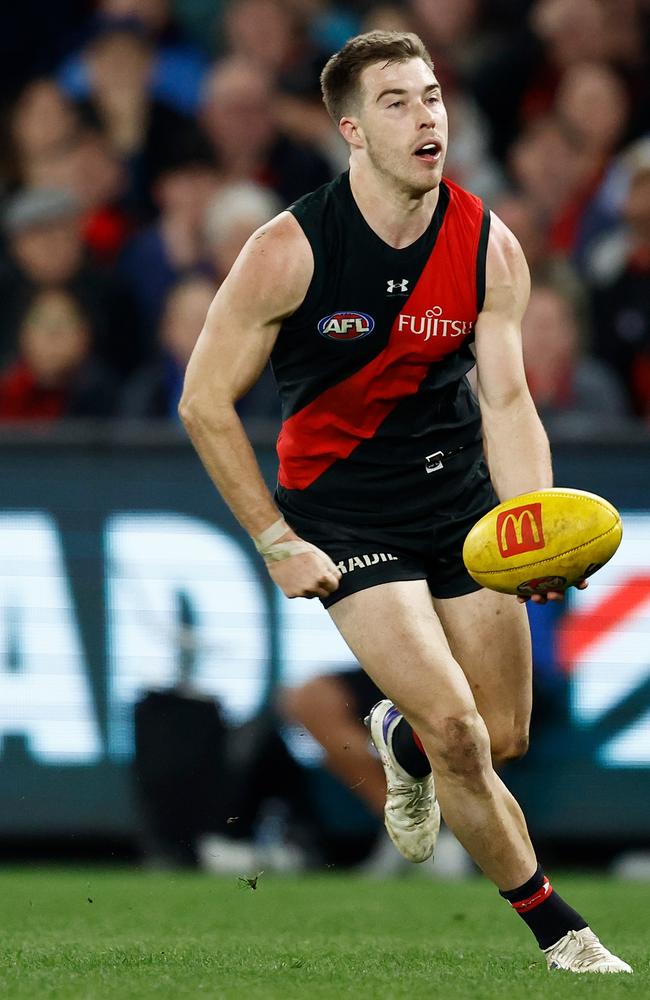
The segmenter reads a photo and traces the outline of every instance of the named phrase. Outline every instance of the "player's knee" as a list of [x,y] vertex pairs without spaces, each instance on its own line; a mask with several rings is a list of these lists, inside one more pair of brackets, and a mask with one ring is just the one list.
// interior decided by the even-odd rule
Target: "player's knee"
[[435,755],[436,770],[442,770],[450,778],[477,789],[485,785],[492,770],[489,736],[484,721],[477,712],[465,712],[446,717],[437,728],[438,732]]
[[492,739],[492,758],[496,767],[521,758],[527,753],[529,745],[529,736],[527,726],[525,729],[516,727],[507,731]]

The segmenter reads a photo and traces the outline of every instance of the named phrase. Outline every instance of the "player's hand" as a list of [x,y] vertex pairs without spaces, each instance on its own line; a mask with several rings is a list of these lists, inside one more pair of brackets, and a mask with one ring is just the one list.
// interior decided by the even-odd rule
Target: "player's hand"
[[[293,555],[279,561],[267,563],[267,568],[271,577],[287,597],[324,598],[338,589],[341,576],[341,572],[326,553],[314,546],[310,551]],[[296,534],[291,531],[280,540],[300,540]]]
[[[558,602],[564,600],[565,591],[550,591],[545,594],[536,594],[529,596],[518,596],[517,601],[522,604],[530,600],[534,603],[539,604],[545,604],[549,601],[554,601]],[[576,589],[583,590],[588,587],[588,581],[584,579],[575,584]]]

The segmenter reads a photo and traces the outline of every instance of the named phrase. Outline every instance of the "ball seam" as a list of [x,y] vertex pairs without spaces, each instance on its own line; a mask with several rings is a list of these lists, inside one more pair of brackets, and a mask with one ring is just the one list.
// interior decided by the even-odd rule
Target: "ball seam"
[[556,555],[552,556],[522,565],[501,568],[494,570],[474,570],[475,573],[485,576],[516,572],[518,572],[534,566],[540,566],[546,563],[556,561],[572,554],[604,538],[618,526],[618,522],[604,532],[596,536],[588,541]]

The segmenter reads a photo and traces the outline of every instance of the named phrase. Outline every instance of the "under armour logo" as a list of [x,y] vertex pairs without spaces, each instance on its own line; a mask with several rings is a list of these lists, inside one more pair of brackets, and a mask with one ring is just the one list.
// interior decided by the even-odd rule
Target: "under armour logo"
[[387,293],[391,294],[397,292],[406,293],[408,290],[409,279],[396,280],[390,279],[387,283]]

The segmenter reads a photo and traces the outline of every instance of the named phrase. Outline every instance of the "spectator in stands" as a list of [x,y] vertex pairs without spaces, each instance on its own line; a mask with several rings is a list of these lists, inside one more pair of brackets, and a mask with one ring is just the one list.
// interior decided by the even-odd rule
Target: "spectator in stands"
[[309,37],[307,16],[298,7],[279,0],[230,0],[224,13],[223,28],[228,54],[259,67],[275,81],[274,114],[278,126],[296,142],[313,144],[329,158],[333,144],[331,124],[321,100],[319,75],[326,59]]
[[360,27],[361,31],[377,30],[406,32],[414,30],[413,20],[408,11],[400,3],[380,2],[367,9]]
[[607,166],[624,136],[629,115],[629,100],[625,87],[616,73],[605,64],[582,62],[569,67],[560,81],[555,100],[555,112],[559,121],[571,132],[580,148],[584,169],[580,182],[553,222],[551,240],[554,246],[575,258],[579,258],[582,247],[582,232],[584,220],[601,185]]
[[206,53],[211,57],[222,51],[222,44],[223,32],[221,28],[221,22],[224,8],[227,4],[227,0],[173,0],[173,10],[175,20],[182,30],[184,37],[194,44],[201,53]]
[[150,188],[156,166],[170,156],[177,142],[182,142],[185,134],[196,127],[190,118],[151,97],[150,81],[154,66],[154,52],[151,42],[136,22],[104,22],[83,53],[89,82],[89,95],[77,105],[87,124],[102,130],[128,171],[133,209],[145,218],[153,212]]
[[25,313],[36,291],[49,288],[66,289],[80,301],[92,327],[95,348],[99,356],[119,374],[125,374],[142,362],[146,348],[136,324],[133,304],[128,294],[115,277],[89,260],[81,236],[81,206],[74,196],[64,191],[36,189],[18,192],[8,204],[4,220],[8,243],[8,256],[0,270],[0,365],[15,354],[17,338]]
[[626,166],[629,173],[628,190],[623,202],[623,215],[627,225],[627,231],[611,255],[608,269],[601,267],[600,282],[595,286],[593,294],[597,354],[616,369],[628,389],[635,413],[650,421],[650,140],[638,144],[629,151]]
[[105,418],[112,414],[116,402],[117,382],[113,375],[92,353],[92,337],[88,320],[79,301],[68,292],[53,289],[36,292],[20,328],[17,358],[0,372],[0,419],[6,421],[55,421],[65,418],[82,417]]
[[582,191],[593,171],[593,161],[590,155],[583,149],[575,132],[555,116],[547,116],[536,120],[523,130],[510,150],[510,170],[516,185],[533,203],[542,223],[549,248],[566,254],[568,248],[561,225],[565,213]]
[[25,185],[31,187],[64,190],[72,193],[78,200],[81,212],[81,228],[83,240],[96,260],[112,265],[134,225],[134,221],[124,203],[127,184],[126,174],[119,159],[110,147],[105,136],[99,130],[84,128],[76,131],[74,135],[59,146],[31,162],[24,174]]
[[625,133],[629,110],[629,99],[624,85],[617,73],[604,63],[580,62],[567,69],[560,82],[555,99],[555,109],[558,117],[574,131],[580,143],[602,163],[612,156],[618,147]]
[[[92,31],[110,24],[129,22],[137,24],[153,49],[153,61],[148,82],[151,97],[184,114],[193,114],[197,110],[201,84],[207,68],[206,53],[188,40],[172,15],[169,0],[100,0],[95,5],[96,13],[90,25]],[[64,90],[76,99],[88,98],[90,90],[88,68],[82,53],[76,53],[65,61],[59,72],[59,81]],[[209,0],[215,5],[219,0]]]
[[218,189],[220,182],[210,145],[204,137],[197,133],[185,137],[158,167],[154,175],[152,191],[154,202],[159,212],[157,220],[136,234],[125,248],[120,260],[120,271],[138,306],[141,321],[150,335],[155,336],[164,303],[169,290],[184,273],[199,268],[204,261],[203,222],[208,203]]
[[39,77],[25,86],[10,113],[8,144],[8,154],[11,162],[12,182],[25,183],[27,174],[45,158],[52,155],[72,141],[80,123],[73,105],[65,96],[53,80]]
[[307,86],[311,95],[319,91],[318,73],[314,52],[311,48],[306,32],[306,23],[299,15],[298,9],[279,0],[230,0],[224,13],[223,28],[227,49],[230,54],[257,65],[277,81],[281,90],[292,85],[303,89]]
[[583,303],[579,301],[579,286],[567,287],[557,283],[539,281],[532,286],[529,304],[522,324],[524,362],[531,394],[547,430],[552,434],[559,429],[587,435],[623,425],[628,408],[623,391],[615,375],[606,365],[585,353],[583,332],[584,326]]
[[544,223],[544,218],[535,202],[527,195],[516,191],[503,195],[494,202],[493,207],[496,214],[514,234],[523,249],[533,282],[543,282],[560,283],[563,287],[577,289],[579,295],[580,281],[575,268],[566,256],[549,248]]
[[254,180],[276,191],[283,203],[287,204],[331,179],[332,172],[324,158],[308,146],[297,143],[282,132],[275,121],[276,87],[274,81],[261,67],[237,57],[227,57],[215,66],[206,82],[201,112],[201,123],[214,149],[219,169],[228,180]]
[[557,86],[568,67],[584,62],[608,62],[624,69],[626,74],[636,80],[643,76],[643,35],[640,6],[635,0],[616,3],[616,9],[601,0],[536,0],[529,8],[527,23],[515,25],[487,46],[479,65],[472,72],[469,82],[472,93],[491,123],[494,152],[503,159],[519,132],[539,117],[547,115],[553,107]]
[[515,235],[522,248],[532,275],[545,266],[548,256],[544,227],[544,218],[536,202],[528,195],[522,192],[515,191],[504,194],[491,206],[496,214]]
[[475,62],[477,52],[481,52],[484,38],[481,28],[481,0],[407,0],[406,6],[414,21],[414,29],[424,41],[435,62],[437,79],[444,83],[455,82],[460,74]]
[[219,283],[225,278],[246,241],[254,232],[282,210],[282,205],[274,193],[261,185],[246,181],[224,185],[208,204],[204,219],[205,256]]
[[216,285],[206,277],[199,275],[191,275],[181,279],[168,293],[164,307],[159,336],[159,354],[156,360],[133,375],[125,388],[120,407],[120,416],[130,419],[154,419],[177,420],[177,410],[182,390],[185,369],[203,325],[207,311],[216,292]]

